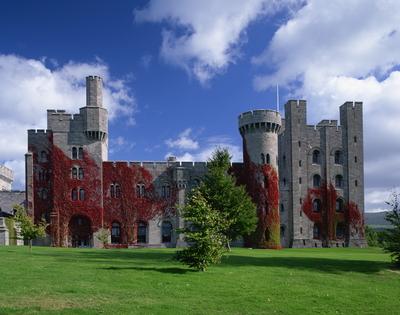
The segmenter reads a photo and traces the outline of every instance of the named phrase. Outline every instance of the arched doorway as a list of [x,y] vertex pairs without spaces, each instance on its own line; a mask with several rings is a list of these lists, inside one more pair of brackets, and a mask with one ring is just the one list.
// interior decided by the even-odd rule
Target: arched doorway
[[91,222],[89,218],[85,216],[74,216],[70,219],[69,226],[69,230],[71,242],[72,247],[90,247],[92,239]]

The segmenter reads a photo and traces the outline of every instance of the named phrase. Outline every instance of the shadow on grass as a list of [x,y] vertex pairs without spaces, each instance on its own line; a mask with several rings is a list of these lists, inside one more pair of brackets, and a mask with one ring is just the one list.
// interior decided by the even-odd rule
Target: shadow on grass
[[372,274],[388,268],[390,267],[390,263],[386,262],[363,260],[349,260],[326,258],[300,257],[252,257],[236,255],[224,256],[221,267],[228,266],[235,266],[239,267],[244,266],[273,267],[279,267],[291,269],[306,270],[330,273],[354,272]]
[[189,269],[180,268],[176,267],[163,268],[149,267],[136,267],[138,266],[123,267],[109,266],[111,267],[98,268],[98,269],[115,271],[122,270],[129,270],[150,271],[154,271],[162,273],[179,274],[185,274],[187,273],[196,272],[196,271]]
[[[101,269],[110,270],[118,270],[127,269],[147,271],[154,271],[167,273],[183,274],[191,270],[177,267],[152,267],[152,265],[161,266],[165,264],[178,263],[173,259],[175,252],[171,251],[153,251],[137,249],[131,250],[122,249],[118,250],[82,250],[78,249],[74,250],[69,249],[67,253],[61,250],[57,251],[52,250],[33,253],[33,255],[44,256],[51,256],[57,259],[64,261],[92,263],[97,261],[110,263],[116,266]],[[220,268],[229,267],[243,267],[247,266],[264,267],[279,267],[289,269],[305,270],[337,274],[337,273],[354,272],[370,274],[389,269],[391,265],[387,262],[370,260],[361,260],[341,259],[340,253],[337,258],[305,257],[288,256],[282,257],[271,256],[259,257],[231,254],[223,257],[222,264],[217,266]],[[131,262],[134,266],[124,266],[118,267],[118,263],[125,264]],[[137,264],[150,265],[149,267],[143,266],[138,267]]]

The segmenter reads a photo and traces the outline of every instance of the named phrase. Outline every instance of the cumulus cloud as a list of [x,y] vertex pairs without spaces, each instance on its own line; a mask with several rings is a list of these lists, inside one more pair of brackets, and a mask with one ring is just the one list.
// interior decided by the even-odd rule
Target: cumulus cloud
[[86,104],[85,93],[85,75],[99,75],[104,79],[103,104],[108,109],[111,120],[117,117],[125,117],[127,124],[134,124],[135,100],[125,80],[111,78],[107,65],[100,60],[90,63],[69,62],[63,65],[59,65],[53,61],[47,64],[45,58],[39,60],[26,58],[14,55],[0,55],[0,134],[0,161],[15,168],[16,179],[14,188],[23,188],[24,175],[21,167],[27,147],[27,129],[46,129],[46,109],[64,109],[73,113]]
[[179,135],[177,139],[168,139],[165,141],[166,145],[170,148],[175,148],[187,150],[195,150],[199,148],[199,146],[198,142],[190,137],[191,132],[192,132],[191,128],[187,128],[181,133]]
[[[400,72],[397,71],[400,64],[400,56],[397,52],[400,48],[400,25],[397,13],[400,9],[400,2],[396,1],[353,0],[323,1],[310,0],[288,21],[277,30],[264,52],[253,59],[254,64],[274,69],[273,73],[259,74],[254,81],[255,89],[262,90],[273,87],[278,83],[288,89],[290,96],[294,98],[304,98],[308,100],[309,116],[313,122],[325,117],[333,118],[338,116],[338,106],[344,102],[356,100],[364,102],[364,121],[366,200],[375,192],[386,190],[399,185],[400,173],[396,165],[400,165],[400,109],[398,102],[400,95]],[[381,199],[381,204],[367,202],[367,211],[385,207]]]
[[168,28],[163,28],[162,35],[161,56],[168,62],[183,68],[203,84],[207,83],[214,76],[225,71],[229,64],[234,63],[240,55],[240,47],[246,40],[245,30],[251,22],[262,16],[273,13],[289,4],[296,4],[296,1],[249,0],[245,1],[239,0],[205,0],[201,1],[193,0],[180,1],[176,0],[151,0],[145,9],[135,11],[135,21],[140,22],[167,22]]
[[115,138],[110,138],[109,143],[109,152],[111,155],[121,151],[129,151],[133,149],[136,144],[135,142],[132,142],[128,140],[124,137],[123,136],[119,136]]
[[[165,156],[166,159],[171,156],[175,156],[178,161],[207,161],[212,155],[215,150],[219,148],[226,148],[230,153],[233,162],[242,161],[242,148],[232,143],[232,140],[227,136],[212,136],[205,139],[200,146],[199,142],[196,149],[186,150],[182,146],[175,151],[169,151]],[[166,145],[171,148],[168,144]]]

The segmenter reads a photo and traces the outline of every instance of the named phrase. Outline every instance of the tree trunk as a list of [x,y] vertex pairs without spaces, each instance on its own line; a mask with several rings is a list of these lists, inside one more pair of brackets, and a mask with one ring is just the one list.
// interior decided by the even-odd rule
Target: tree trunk
[[29,242],[29,251],[32,252],[32,239],[30,239]]
[[231,241],[227,240],[227,248],[230,253],[231,251],[230,242]]

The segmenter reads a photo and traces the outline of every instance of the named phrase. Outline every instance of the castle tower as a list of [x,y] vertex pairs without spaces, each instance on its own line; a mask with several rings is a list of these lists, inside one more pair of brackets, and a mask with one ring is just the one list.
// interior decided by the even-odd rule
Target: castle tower
[[12,170],[8,168],[3,165],[0,165],[0,191],[4,190],[7,191],[11,191],[12,183],[14,178]]
[[255,233],[249,241],[255,246],[267,248],[280,248],[280,228],[279,205],[278,155],[278,133],[281,127],[281,118],[280,113],[272,110],[255,110],[243,113],[239,117],[239,130],[243,140],[244,167],[245,171],[243,175],[249,193],[258,207],[257,211],[259,220],[257,229]]

